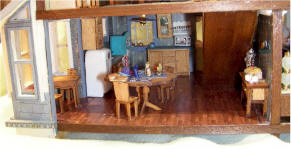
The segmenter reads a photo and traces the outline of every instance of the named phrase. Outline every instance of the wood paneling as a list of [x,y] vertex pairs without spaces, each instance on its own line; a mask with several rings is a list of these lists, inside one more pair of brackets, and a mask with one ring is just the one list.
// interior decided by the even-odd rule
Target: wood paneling
[[281,97],[281,116],[290,116],[290,94],[282,94]]
[[103,36],[102,23],[102,19],[101,17],[97,17],[95,18],[86,18],[82,19],[82,41],[83,49],[86,50],[94,50],[99,49],[103,47]]
[[95,35],[96,37],[95,30],[95,19],[93,18],[89,18],[87,19],[82,19],[82,41],[83,49],[86,50],[92,50],[96,49],[96,40]]
[[133,15],[152,14],[156,14],[179,13],[186,13],[209,12],[234,11],[258,10],[273,9],[290,9],[290,0],[278,0],[274,1],[266,0],[259,0],[261,1],[253,0],[249,1],[241,0],[237,0],[235,1],[212,1],[190,2],[175,2],[171,3],[149,4],[132,5],[124,6],[115,6],[109,7],[89,8],[73,9],[61,10],[40,11],[36,11],[37,19],[53,19],[76,18],[89,17],[102,16],[128,16]]
[[[90,132],[123,133],[155,133],[194,134],[223,134],[246,133],[286,133],[290,132],[290,125],[282,126],[278,125],[270,126],[266,120],[262,117],[261,105],[254,105],[254,109],[252,109],[250,118],[245,117],[245,109],[241,103],[239,91],[232,90],[210,89],[204,89],[200,85],[200,77],[198,75],[189,77],[179,76],[176,83],[175,98],[174,100],[168,101],[164,104],[159,100],[155,89],[150,91],[149,97],[149,101],[162,108],[160,112],[146,107],[144,114],[134,118],[129,122],[125,116],[127,114],[123,108],[120,113],[121,118],[117,119],[115,115],[115,98],[112,91],[108,93],[102,98],[90,98],[82,99],[81,102],[82,106],[77,110],[72,106],[72,110],[65,110],[65,114],[58,113],[58,131]],[[131,90],[131,95],[135,95],[135,88]],[[142,103],[141,102],[139,106],[140,108]]]
[[238,73],[245,68],[244,58],[247,52],[251,47],[251,43],[253,35],[255,30],[257,18],[257,12],[222,12],[218,13],[204,13],[204,29],[203,52],[203,59],[204,63],[203,67],[203,80],[205,85],[214,86],[218,85],[223,86],[228,88],[232,88],[239,84],[235,82],[237,82],[238,78]]
[[274,10],[272,14],[272,22],[273,26],[272,31],[272,79],[271,87],[272,85],[271,93],[272,97],[271,102],[271,123],[274,124],[279,124],[280,122],[280,118],[281,90],[281,81],[282,61],[282,42],[283,44],[282,37],[282,11],[278,10]]

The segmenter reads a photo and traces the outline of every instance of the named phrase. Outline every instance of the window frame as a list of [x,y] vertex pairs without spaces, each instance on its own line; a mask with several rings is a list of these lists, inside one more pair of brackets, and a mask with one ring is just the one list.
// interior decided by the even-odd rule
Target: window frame
[[[147,22],[151,22],[152,30],[152,35],[153,33],[152,37],[152,41],[149,41],[149,34],[148,30],[151,28],[147,26],[149,25],[145,25],[144,27],[146,30],[146,40],[136,40],[137,38],[137,31],[135,30],[140,29],[141,29],[141,27],[137,27],[136,24],[140,22],[136,22],[132,21],[129,23],[134,23],[134,29],[133,27],[132,29],[130,24],[131,34],[134,34],[135,40],[134,40],[131,38],[131,43],[137,45],[138,42],[150,42],[148,43],[154,42],[154,34],[153,23],[155,22],[151,21],[145,21]],[[144,45],[142,46],[146,46],[148,45]],[[131,35],[129,36],[131,37]]]
[[[65,22],[66,26],[67,38],[67,46],[65,47],[68,47],[68,54],[69,66],[70,68],[74,68],[74,63],[73,52],[72,43],[71,34],[70,19],[65,19],[61,20],[58,20],[50,21],[49,20],[48,25],[49,39],[50,43],[49,44],[51,48],[54,48],[55,40],[52,39],[57,37],[56,36],[55,33],[51,30],[52,26],[52,23],[57,23],[55,22],[61,21]],[[60,73],[56,73],[56,69],[55,68],[57,64],[56,65],[55,56],[55,51],[53,50],[51,50],[52,66],[52,74],[55,75],[64,75],[68,74],[66,72]],[[61,46],[63,46],[62,44]]]
[[[16,101],[35,101],[39,100],[39,89],[38,82],[37,69],[35,59],[34,46],[33,41],[33,37],[31,23],[26,22],[21,24],[17,23],[18,24],[12,23],[7,23],[5,26],[6,41],[7,45],[7,49],[9,60],[10,73],[12,81],[12,86],[15,91],[14,93],[13,91],[13,96]],[[15,60],[16,57],[14,55],[14,49],[12,48],[11,35],[11,31],[15,31],[16,30],[27,30],[30,49],[29,48],[30,56],[31,56],[30,60]],[[18,64],[31,64],[32,70],[33,80],[34,90],[35,90],[33,95],[21,95],[20,92],[22,90],[20,85],[20,90],[19,88],[17,79],[16,68],[17,70],[16,65]]]

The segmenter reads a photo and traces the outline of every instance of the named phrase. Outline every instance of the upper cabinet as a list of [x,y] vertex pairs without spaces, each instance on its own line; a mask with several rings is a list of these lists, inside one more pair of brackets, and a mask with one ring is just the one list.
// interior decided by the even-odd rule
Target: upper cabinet
[[103,47],[103,34],[102,21],[102,17],[97,17],[95,18],[88,18],[82,19],[82,42],[83,50],[94,50],[99,49]]

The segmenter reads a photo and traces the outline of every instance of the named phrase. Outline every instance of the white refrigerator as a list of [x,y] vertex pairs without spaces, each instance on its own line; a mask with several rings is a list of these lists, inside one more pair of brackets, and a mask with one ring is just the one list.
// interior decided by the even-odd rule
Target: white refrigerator
[[109,91],[112,87],[112,84],[104,80],[104,79],[111,71],[111,53],[110,49],[102,48],[104,49],[94,50],[88,50],[85,55],[85,60],[86,76],[87,96],[90,97],[103,97],[105,93]]

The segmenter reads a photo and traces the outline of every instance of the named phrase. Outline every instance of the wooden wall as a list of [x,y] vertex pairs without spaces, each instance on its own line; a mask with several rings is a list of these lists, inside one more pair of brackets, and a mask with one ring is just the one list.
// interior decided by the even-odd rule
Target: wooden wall
[[233,88],[239,83],[238,72],[242,71],[245,67],[244,58],[247,52],[251,47],[251,43],[253,35],[255,30],[257,18],[257,11],[250,12],[244,11],[246,12],[226,12],[204,13],[204,24],[203,55],[203,59],[204,63],[203,70],[203,81],[204,85],[209,86],[216,86],[220,87]]

